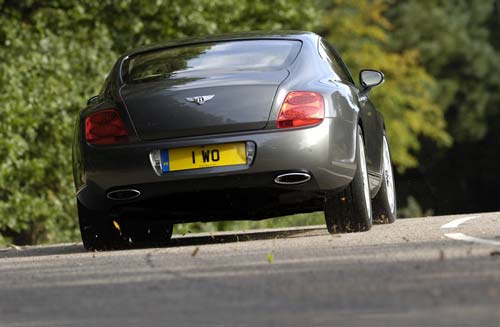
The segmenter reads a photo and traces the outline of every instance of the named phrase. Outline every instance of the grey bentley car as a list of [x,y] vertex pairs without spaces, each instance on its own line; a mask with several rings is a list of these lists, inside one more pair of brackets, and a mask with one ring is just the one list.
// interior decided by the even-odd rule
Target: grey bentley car
[[396,219],[396,200],[391,161],[383,117],[369,99],[370,89],[384,82],[384,75],[376,70],[367,69],[359,72],[359,87],[333,46],[316,34],[305,32],[277,32],[237,34],[186,39],[130,51],[119,58],[107,78],[100,94],[91,98],[78,115],[73,146],[73,166],[80,228],[84,246],[88,249],[107,249],[144,242],[166,245],[172,234],[173,224],[186,222],[249,219],[255,220],[304,212],[323,211],[329,233],[368,231],[374,221],[389,223]]

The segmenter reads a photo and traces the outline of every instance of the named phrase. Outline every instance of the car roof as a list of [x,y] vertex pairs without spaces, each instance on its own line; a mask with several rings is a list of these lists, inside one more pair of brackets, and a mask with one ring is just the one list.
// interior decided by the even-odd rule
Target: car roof
[[299,31],[254,31],[248,32],[232,33],[202,36],[178,39],[142,47],[131,50],[122,55],[122,59],[126,57],[132,56],[140,53],[158,50],[160,49],[185,45],[213,42],[225,41],[267,39],[286,39],[306,41],[307,40],[316,40],[320,37],[313,32]]

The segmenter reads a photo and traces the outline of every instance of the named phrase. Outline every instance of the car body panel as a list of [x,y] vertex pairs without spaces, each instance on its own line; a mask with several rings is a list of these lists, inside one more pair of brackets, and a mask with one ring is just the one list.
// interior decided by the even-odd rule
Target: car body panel
[[[165,194],[176,192],[176,181],[189,179],[196,180],[214,176],[229,175],[249,175],[257,173],[304,170],[309,171],[317,178],[319,189],[330,189],[332,184],[339,188],[349,184],[355,170],[353,146],[348,144],[353,140],[344,137],[353,128],[351,123],[330,118],[315,127],[282,131],[278,130],[216,135],[209,137],[196,137],[150,142],[143,144],[104,147],[82,146],[84,153],[79,154],[82,160],[78,163],[86,173],[81,185],[93,182],[92,192],[99,198],[104,198],[108,191],[121,187],[134,187],[141,191],[141,184],[164,182],[172,187],[165,187]],[[185,171],[170,172],[162,176],[156,174],[149,160],[149,153],[154,150],[177,148],[192,146],[240,142],[255,142],[256,152],[254,160],[249,167],[235,166],[207,168]],[[343,143],[333,142],[329,135],[337,135],[336,139],[344,139]],[[96,205],[87,201],[86,206],[94,209],[103,204]],[[106,200],[110,206],[116,203]],[[269,184],[277,188],[284,186]],[[281,156],[275,155],[278,150]],[[270,178],[270,183],[275,178]]]
[[[150,140],[189,136],[213,134],[262,129],[267,125],[269,115],[275,94],[279,85],[288,75],[287,70],[268,72],[244,72],[215,74],[199,73],[186,75],[169,79],[165,81],[125,85],[120,90],[120,94],[133,121],[140,137],[145,140]],[[210,100],[200,105],[195,102],[186,100],[197,96],[214,96]],[[259,94],[259,97],[247,97],[248,93]]]

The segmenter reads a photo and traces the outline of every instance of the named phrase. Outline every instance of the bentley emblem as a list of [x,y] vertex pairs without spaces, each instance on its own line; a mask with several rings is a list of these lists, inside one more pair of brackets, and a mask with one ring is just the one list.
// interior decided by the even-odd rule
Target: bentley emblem
[[204,95],[206,96],[201,96],[191,97],[185,98],[186,101],[198,103],[196,104],[201,105],[205,103],[205,102],[210,100],[213,99],[215,95]]

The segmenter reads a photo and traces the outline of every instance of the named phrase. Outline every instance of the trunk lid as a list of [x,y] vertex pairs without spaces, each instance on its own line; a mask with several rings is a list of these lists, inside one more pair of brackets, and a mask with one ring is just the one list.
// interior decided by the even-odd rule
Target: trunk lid
[[[119,92],[140,137],[145,140],[150,140],[254,130],[263,129],[267,124],[275,95],[280,84],[288,75],[288,71],[284,69],[275,71],[246,71],[218,73],[194,72],[173,75],[159,81],[124,85]],[[204,97],[205,102],[201,104],[196,102],[196,97]]]

